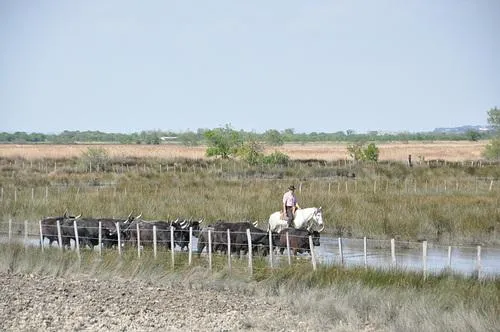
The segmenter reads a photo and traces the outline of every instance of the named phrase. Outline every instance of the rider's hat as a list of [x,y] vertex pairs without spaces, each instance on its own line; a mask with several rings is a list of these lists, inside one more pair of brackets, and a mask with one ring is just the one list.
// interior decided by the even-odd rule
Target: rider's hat
[[296,189],[294,185],[292,185],[287,188],[290,190],[295,190]]

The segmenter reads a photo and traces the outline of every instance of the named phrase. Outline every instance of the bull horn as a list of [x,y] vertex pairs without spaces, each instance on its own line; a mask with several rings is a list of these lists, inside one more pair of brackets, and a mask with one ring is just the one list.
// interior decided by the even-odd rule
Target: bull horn
[[63,218],[67,218],[68,216],[68,210],[65,210],[64,215],[63,213]]
[[322,232],[324,229],[324,224],[320,225],[322,226],[320,230],[317,232]]
[[142,214],[143,213],[140,214],[134,218],[136,220],[140,218],[141,218]]
[[253,224],[256,228],[258,225],[258,220],[257,220],[253,222]]
[[129,220],[132,215],[133,211],[128,215],[127,220]]
[[199,220],[199,224],[201,224],[203,222],[203,218]]

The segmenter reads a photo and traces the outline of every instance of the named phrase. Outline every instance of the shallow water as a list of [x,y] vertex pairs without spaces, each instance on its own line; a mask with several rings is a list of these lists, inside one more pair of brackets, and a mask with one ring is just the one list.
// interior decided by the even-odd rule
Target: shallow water
[[[320,238],[321,245],[314,250],[317,263],[350,266],[365,266],[384,269],[397,269],[413,271],[423,271],[425,266],[428,274],[439,273],[446,270],[469,276],[479,276],[485,278],[489,277],[500,276],[500,248],[480,247],[480,259],[478,259],[478,248],[473,246],[452,246],[450,257],[447,246],[428,244],[426,261],[424,262],[422,243],[414,242],[396,242],[394,261],[391,252],[391,244],[389,240],[367,240],[367,253],[365,258],[363,239],[352,239],[342,238],[342,258],[340,254],[338,238],[324,236]],[[39,246],[39,239],[34,237],[18,238],[13,240],[29,246]],[[7,243],[8,239],[6,234],[0,234],[0,243]],[[284,255],[273,255],[273,259],[278,261],[286,257],[286,250]],[[193,255],[196,251],[197,245],[197,238],[193,236]],[[299,254],[300,257],[310,259],[310,254]],[[44,240],[44,246],[48,246],[48,240]],[[71,241],[73,248],[75,242]]]

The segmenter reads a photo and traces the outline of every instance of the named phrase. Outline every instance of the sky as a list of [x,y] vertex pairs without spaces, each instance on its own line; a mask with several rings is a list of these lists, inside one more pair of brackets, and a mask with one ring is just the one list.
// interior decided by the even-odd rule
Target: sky
[[152,130],[181,132],[229,126],[235,129],[261,133],[271,129],[279,130],[292,129],[298,133],[352,131],[407,132],[431,131],[435,128],[487,124],[487,110],[500,105],[500,0],[315,0],[233,1],[152,0],[142,1],[118,0],[2,0],[0,7],[0,132],[16,132],[59,133],[65,130],[97,130],[105,132],[128,133]]

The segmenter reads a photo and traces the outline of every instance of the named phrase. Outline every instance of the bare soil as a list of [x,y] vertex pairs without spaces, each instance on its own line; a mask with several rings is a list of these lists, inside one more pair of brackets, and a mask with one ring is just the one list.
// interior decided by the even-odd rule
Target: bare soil
[[2,283],[0,295],[0,331],[192,331],[307,331],[331,329],[316,321],[313,315],[299,315],[278,296],[268,296],[252,294],[243,288],[227,287],[223,284],[199,287],[187,282],[155,282],[131,280],[115,277],[111,280],[99,279],[84,276],[58,277],[33,274],[25,275],[0,272]]
[[[205,158],[206,146],[188,147],[176,144],[148,145],[128,145],[110,144],[90,145],[86,144],[64,145],[48,145],[42,144],[32,145],[0,144],[0,157],[11,158],[22,158],[28,160],[42,159],[46,158],[57,159],[79,157],[91,147],[103,147],[111,157],[119,158],[132,156],[140,158],[145,157],[168,158],[192,158],[201,159]],[[414,162],[439,159],[450,161],[456,161],[477,160],[481,159],[481,154],[488,142],[484,141],[475,142],[469,141],[450,141],[416,142],[405,142],[375,143],[380,150],[379,161],[406,161],[411,154]],[[327,143],[301,144],[287,144],[277,147],[268,147],[263,151],[267,154],[277,151],[287,154],[291,159],[310,159],[333,160],[350,159],[347,150],[348,143]]]

